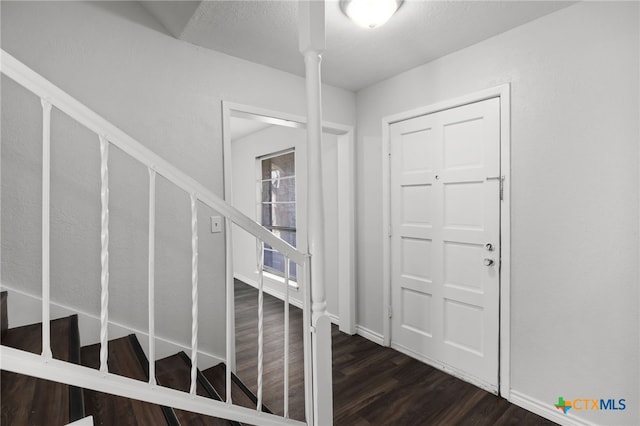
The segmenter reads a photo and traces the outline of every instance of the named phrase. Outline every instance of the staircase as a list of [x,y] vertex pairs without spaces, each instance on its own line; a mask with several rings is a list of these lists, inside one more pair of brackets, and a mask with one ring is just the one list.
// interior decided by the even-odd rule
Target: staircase
[[[95,425],[166,425],[240,426],[239,422],[220,419],[195,413],[59,383],[2,370],[1,375],[1,425],[64,425],[92,415]],[[100,363],[100,344],[94,344],[81,347],[77,315],[51,320],[51,345],[54,358],[98,370]],[[110,373],[145,382],[149,381],[148,360],[135,334],[110,340],[108,344],[108,365]],[[42,351],[42,323],[33,324],[9,329],[7,317],[8,292],[1,292],[2,345],[38,354]],[[187,392],[190,386],[191,361],[186,353],[180,352],[156,361],[156,382],[161,386]],[[225,396],[225,382],[226,366],[222,363],[203,371],[197,370],[197,395],[223,402]],[[232,374],[232,393],[235,404],[255,410],[257,398],[236,375]],[[263,407],[263,412],[272,413],[268,408]]]
[[[39,99],[41,107],[42,156],[31,160],[41,166],[41,173],[28,172],[30,178],[41,179],[41,253],[29,253],[40,260],[41,292],[35,296],[41,306],[40,323],[8,330],[6,318],[2,320],[2,339],[0,346],[0,366],[2,370],[2,424],[65,424],[90,414],[98,424],[222,424],[215,417],[264,426],[332,424],[331,353],[330,320],[324,308],[324,281],[319,279],[311,292],[311,254],[295,248],[133,138],[0,48],[0,72]],[[149,172],[144,178],[148,187],[148,265],[146,299],[148,306],[148,352],[150,360],[156,360],[156,342],[162,335],[156,335],[156,213],[157,177],[169,183],[190,200],[191,238],[191,337],[189,356],[179,354],[148,364],[135,335],[109,341],[110,309],[110,250],[123,242],[110,245],[110,226],[110,147],[119,150]],[[51,133],[60,113],[94,135],[93,142],[99,151],[99,208],[95,212],[100,225],[84,231],[100,237],[99,280],[91,284],[99,291],[100,309],[87,313],[100,321],[100,343],[80,349],[77,316],[51,321],[52,220],[60,217],[60,212],[51,209],[52,182],[57,184],[50,154],[60,140]],[[224,323],[215,322],[221,333],[224,326],[224,342],[216,342],[228,364],[235,366],[234,251],[232,233],[244,233],[256,242],[256,261],[258,297],[255,336],[256,395],[248,391],[246,386],[223,365],[199,372],[198,354],[205,352],[199,340],[199,289],[211,283],[199,282],[199,264],[212,260],[199,256],[199,206],[224,218],[224,240],[216,244],[224,259],[224,270],[219,271],[224,285],[219,298],[225,302]],[[277,250],[286,262],[297,265],[297,283],[303,303],[303,338],[301,350],[293,352],[286,333],[282,343],[283,369],[274,373],[281,374],[281,381],[283,401],[282,413],[274,414],[264,406],[265,347],[264,343],[263,264],[265,246]],[[292,389],[302,389],[304,396],[304,422],[290,418],[288,404]],[[304,357],[304,372],[291,384],[287,370],[293,356]],[[289,329],[289,291],[284,296],[284,328]],[[34,208],[17,198],[17,209]],[[288,290],[289,270],[287,266],[284,285]],[[6,296],[1,300],[6,314]],[[319,266],[313,274],[321,275]]]

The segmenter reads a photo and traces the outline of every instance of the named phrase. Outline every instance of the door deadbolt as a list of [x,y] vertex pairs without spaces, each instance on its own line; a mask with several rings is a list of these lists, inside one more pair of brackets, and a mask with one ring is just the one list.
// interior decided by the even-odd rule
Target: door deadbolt
[[491,266],[495,264],[495,262],[494,260],[489,258],[485,258],[483,263],[484,263],[485,266]]
[[485,245],[485,249],[488,251],[493,251],[494,249],[493,244],[491,243],[486,243]]

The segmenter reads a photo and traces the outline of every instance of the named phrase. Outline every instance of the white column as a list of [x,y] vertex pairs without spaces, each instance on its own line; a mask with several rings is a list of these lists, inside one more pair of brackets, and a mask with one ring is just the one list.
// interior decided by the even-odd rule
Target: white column
[[325,226],[322,184],[322,172],[321,149],[322,127],[321,72],[321,60],[325,45],[325,1],[316,1],[300,0],[299,5],[299,48],[304,56],[306,75],[307,113],[307,159],[308,181],[308,251],[311,256],[311,282],[312,328],[313,408],[314,414],[313,419],[314,425],[331,425],[333,420],[332,397],[332,387],[331,332],[330,321],[326,309],[325,272]]

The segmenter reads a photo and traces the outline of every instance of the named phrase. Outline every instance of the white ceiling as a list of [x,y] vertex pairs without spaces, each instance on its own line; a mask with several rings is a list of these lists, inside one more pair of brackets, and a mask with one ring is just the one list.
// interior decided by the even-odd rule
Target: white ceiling
[[[327,49],[323,56],[322,75],[324,83],[355,91],[498,34],[574,3],[569,1],[540,1],[502,0],[446,1],[406,0],[397,13],[386,25],[373,30],[363,29],[350,22],[341,12],[337,0],[327,0],[326,15]],[[176,38],[204,47],[302,76],[304,72],[303,58],[298,51],[297,1],[255,0],[239,0],[231,1],[209,0],[205,1],[141,1],[142,5]]]

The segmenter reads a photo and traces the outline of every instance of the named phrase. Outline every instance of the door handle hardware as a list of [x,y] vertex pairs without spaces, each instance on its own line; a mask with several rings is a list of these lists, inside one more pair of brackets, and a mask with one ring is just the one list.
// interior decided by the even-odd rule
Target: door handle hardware
[[486,243],[485,245],[485,249],[488,251],[493,251],[494,249],[493,244],[491,243]]
[[486,181],[494,180],[498,180],[500,183],[500,200],[503,201],[504,199],[504,186],[505,176],[503,175],[501,176],[486,177]]
[[485,266],[490,266],[494,265],[495,261],[494,260],[489,258],[485,258],[483,263],[484,263]]

